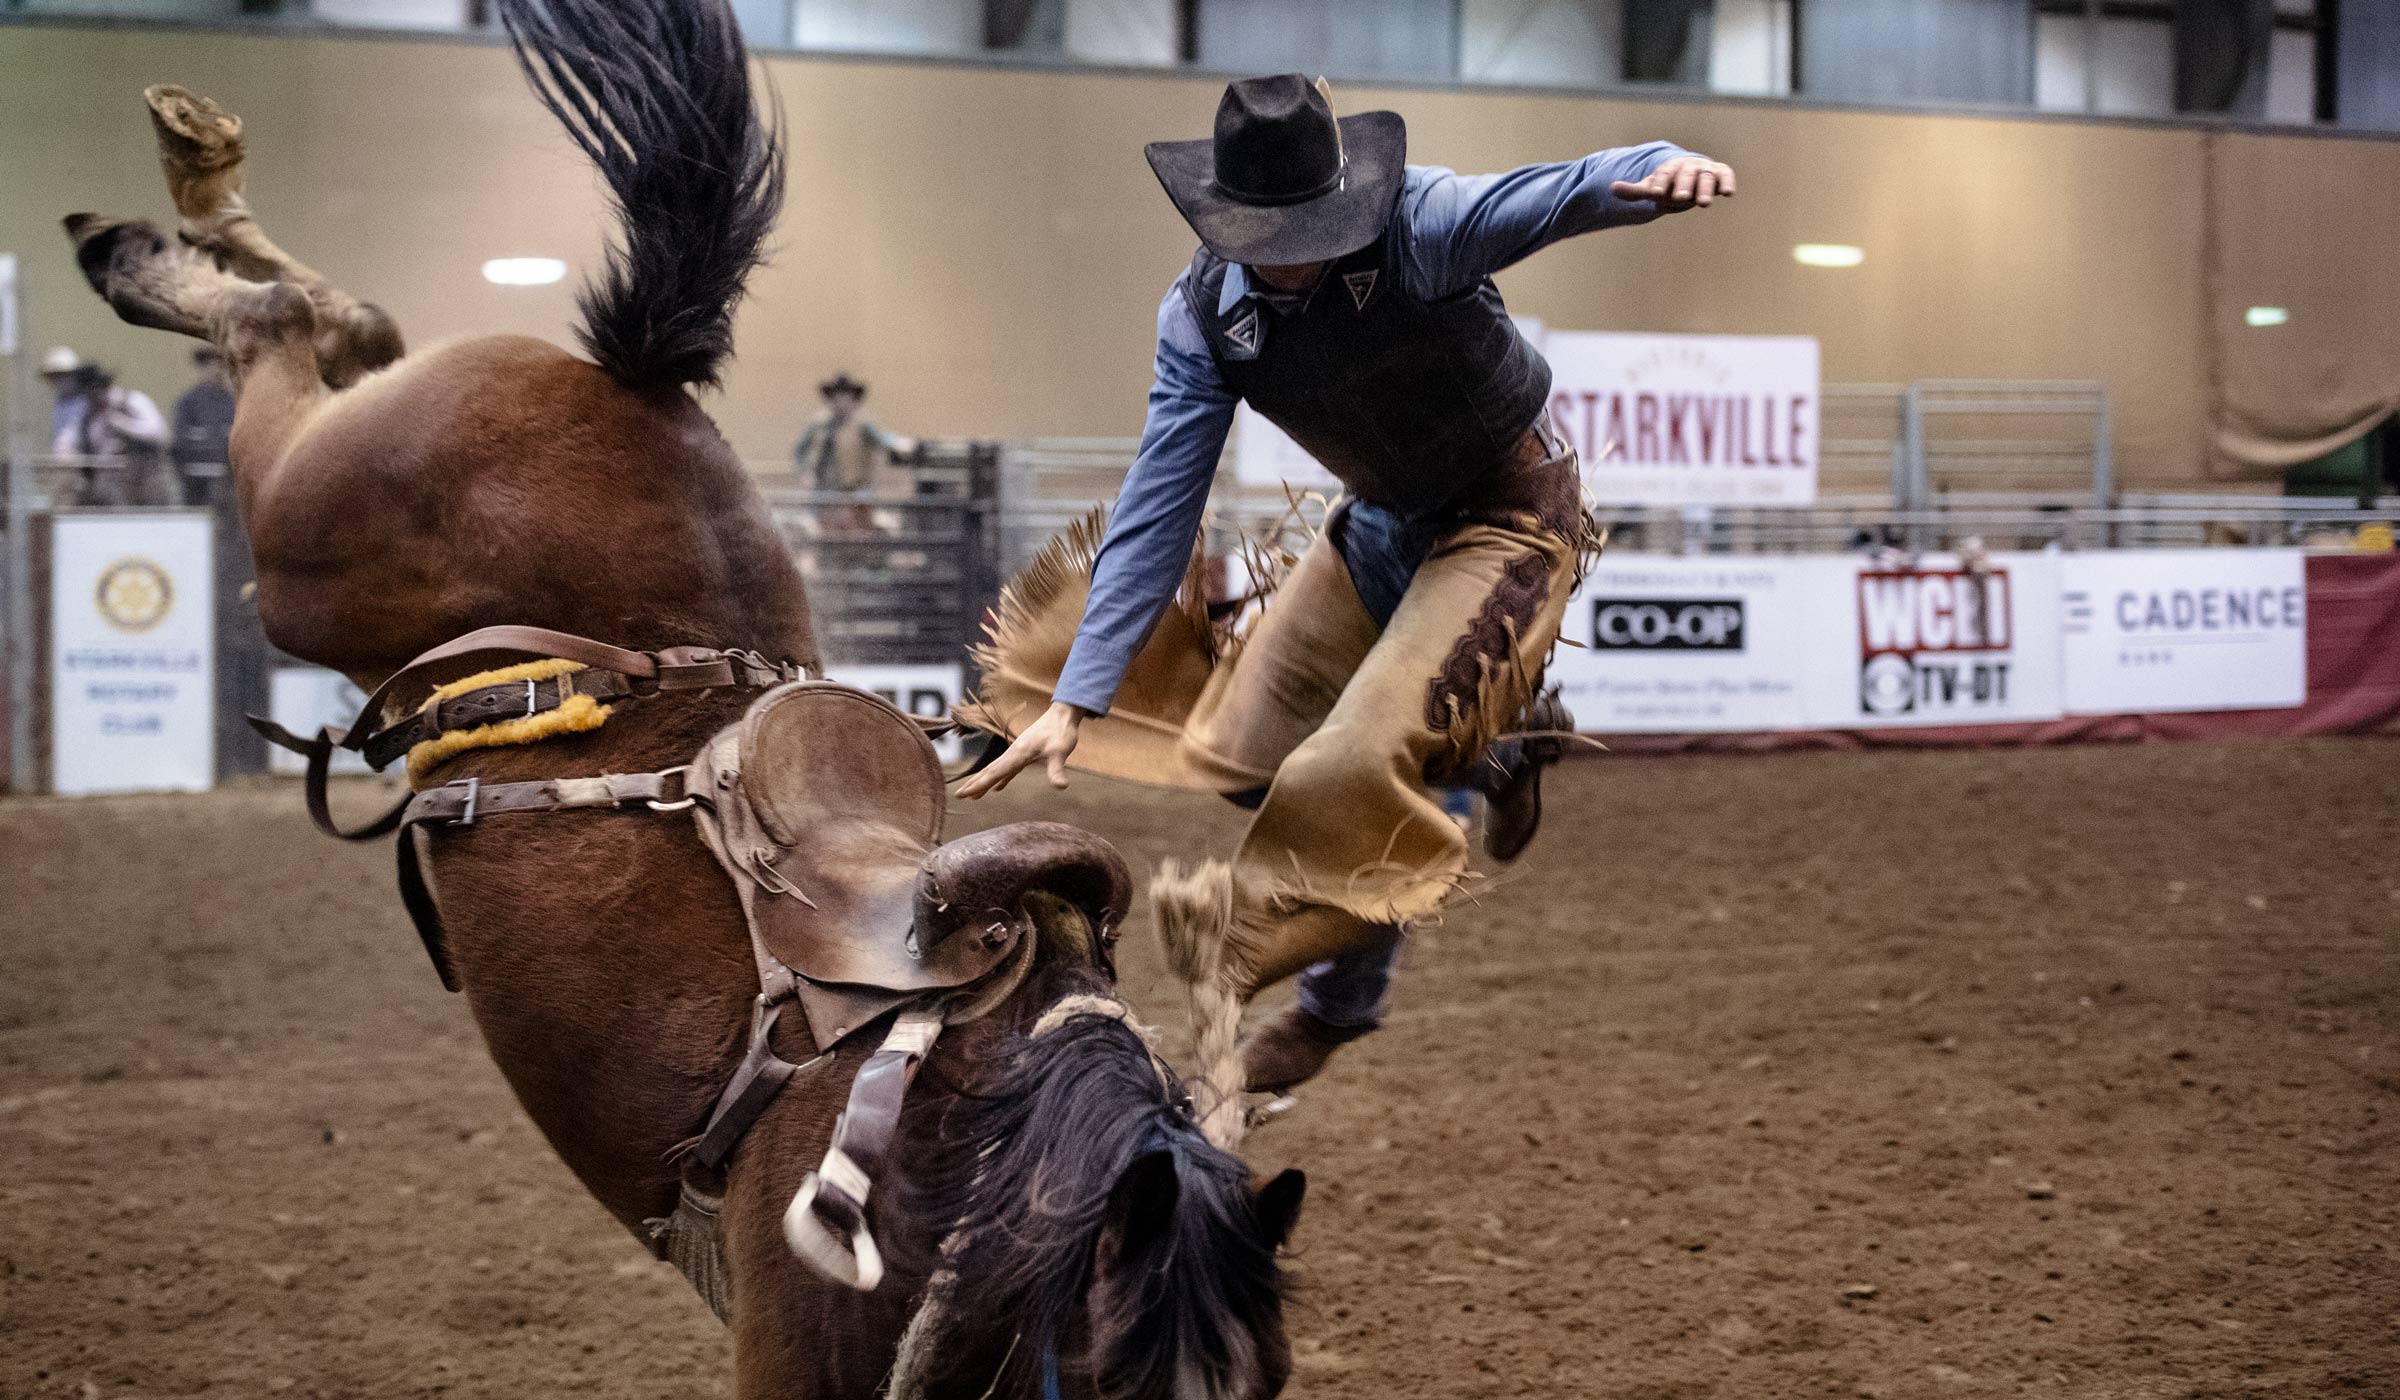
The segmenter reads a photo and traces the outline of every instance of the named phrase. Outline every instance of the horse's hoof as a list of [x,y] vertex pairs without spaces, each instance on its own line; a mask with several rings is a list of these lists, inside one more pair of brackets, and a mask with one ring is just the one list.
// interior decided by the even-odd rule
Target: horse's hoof
[[207,234],[209,221],[238,205],[243,182],[244,144],[241,137],[242,121],[209,99],[172,85],[159,85],[145,90],[157,139],[161,165],[177,212],[195,232]]
[[1253,1130],[1265,1127],[1282,1119],[1298,1107],[1297,1099],[1286,1093],[1250,1107],[1246,1113],[1247,1126]]
[[144,220],[115,218],[87,212],[68,215],[61,221],[76,250],[78,265],[95,291],[108,296],[110,274],[126,266],[129,260],[138,261],[155,257],[166,249],[168,238],[156,225]]
[[129,324],[206,338],[206,326],[182,308],[179,297],[185,267],[194,255],[157,226],[145,220],[117,219],[90,213],[76,213],[62,221],[76,249],[77,262],[88,284]]
[[79,212],[65,216],[62,223],[72,241],[79,249],[89,241],[103,233],[112,225],[122,222],[96,213]]
[[145,89],[144,96],[161,142],[162,157],[202,170],[220,168],[243,158],[242,120],[212,100],[174,84],[158,84]]

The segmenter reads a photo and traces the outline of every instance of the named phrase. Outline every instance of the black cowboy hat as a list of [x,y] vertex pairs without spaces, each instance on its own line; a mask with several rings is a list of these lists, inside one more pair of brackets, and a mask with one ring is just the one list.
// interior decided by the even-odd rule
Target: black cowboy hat
[[866,385],[852,378],[847,371],[841,371],[833,378],[822,382],[818,385],[821,396],[830,397],[840,393],[848,393],[863,398],[866,393]]
[[1150,143],[1144,153],[1169,196],[1208,249],[1231,262],[1276,267],[1332,260],[1365,247],[1383,231],[1394,209],[1405,172],[1405,126],[1398,113],[1372,111],[1336,119],[1326,88],[1294,73],[1232,82],[1219,103],[1213,139]]

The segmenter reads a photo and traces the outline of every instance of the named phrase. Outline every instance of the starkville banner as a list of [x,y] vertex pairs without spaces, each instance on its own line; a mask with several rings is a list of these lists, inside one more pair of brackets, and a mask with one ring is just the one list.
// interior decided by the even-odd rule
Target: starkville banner
[[1808,337],[1631,334],[1553,331],[1543,346],[1554,375],[1550,404],[1551,423],[1578,449],[1589,495],[1602,506],[1802,506],[1814,503],[1817,492],[1819,380],[1819,343]]
[[[1602,506],[1805,506],[1817,499],[1819,350],[1814,338],[1545,331],[1541,323],[1518,317],[1518,325],[1551,362],[1553,382],[1548,411],[1552,426],[1578,450],[1588,495]],[[1238,410],[1234,434],[1234,478],[1245,484],[1335,493],[1339,484],[1296,443],[1246,404]]]

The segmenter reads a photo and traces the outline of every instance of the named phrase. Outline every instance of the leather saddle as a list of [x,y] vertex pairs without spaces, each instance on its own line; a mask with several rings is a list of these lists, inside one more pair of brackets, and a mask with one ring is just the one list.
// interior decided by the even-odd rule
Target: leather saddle
[[820,1051],[901,1004],[932,994],[973,988],[1002,968],[1033,934],[1023,901],[1038,890],[1078,906],[1093,929],[1103,962],[1130,903],[1131,880],[1123,860],[1107,842],[1077,828],[1050,822],[1015,823],[937,845],[946,807],[943,772],[924,729],[878,696],[829,682],[802,681],[768,690],[738,722],[711,738],[694,761],[689,790],[705,797],[696,815],[709,845],[735,882],[751,930],[764,990],[793,985]]

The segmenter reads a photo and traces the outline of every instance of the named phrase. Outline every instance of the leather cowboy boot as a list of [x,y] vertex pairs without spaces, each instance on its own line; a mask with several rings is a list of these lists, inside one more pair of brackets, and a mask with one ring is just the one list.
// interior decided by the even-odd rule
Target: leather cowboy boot
[[1376,1030],[1375,1024],[1352,1027],[1335,1026],[1295,1005],[1255,1029],[1242,1043],[1241,1055],[1246,1091],[1275,1094],[1291,1089],[1320,1073],[1337,1049]]
[[[1526,849],[1541,822],[1541,771],[1563,758],[1565,740],[1555,737],[1502,738],[1486,757],[1482,785],[1488,799],[1484,841],[1486,853],[1497,862],[1513,861]],[[1517,725],[1518,730],[1539,734],[1572,732],[1573,718],[1554,687],[1537,696]]]

